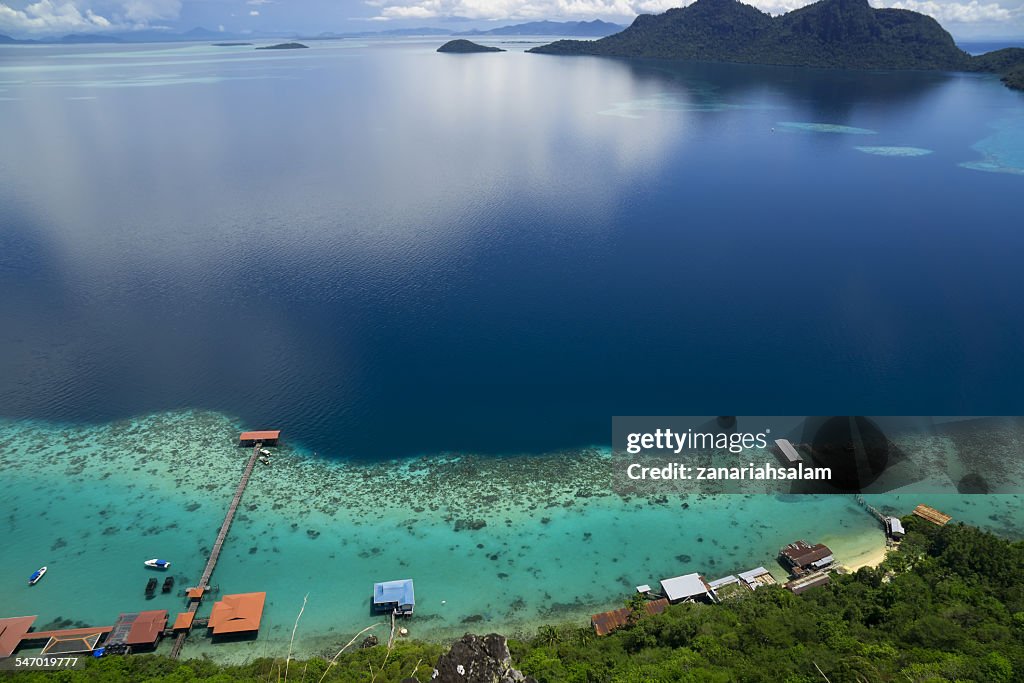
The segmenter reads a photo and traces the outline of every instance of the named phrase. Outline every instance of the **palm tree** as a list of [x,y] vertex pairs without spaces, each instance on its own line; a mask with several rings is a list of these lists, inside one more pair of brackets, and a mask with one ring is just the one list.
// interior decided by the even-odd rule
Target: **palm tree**
[[541,627],[538,631],[537,639],[543,644],[549,646],[554,646],[561,642],[561,635],[555,627],[548,625],[546,625]]

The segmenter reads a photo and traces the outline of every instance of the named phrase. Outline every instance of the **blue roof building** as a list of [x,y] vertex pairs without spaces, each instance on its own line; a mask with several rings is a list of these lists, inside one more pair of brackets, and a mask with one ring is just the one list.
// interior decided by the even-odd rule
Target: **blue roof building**
[[415,602],[413,579],[404,579],[385,582],[375,583],[373,590],[373,607],[375,611],[394,612],[400,615],[408,615],[413,613]]

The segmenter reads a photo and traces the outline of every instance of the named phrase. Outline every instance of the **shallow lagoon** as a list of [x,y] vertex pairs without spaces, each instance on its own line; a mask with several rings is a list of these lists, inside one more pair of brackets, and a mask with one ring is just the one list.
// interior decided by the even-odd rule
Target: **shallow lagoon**
[[[276,449],[271,466],[257,465],[212,581],[224,592],[267,591],[264,623],[256,642],[215,646],[197,633],[186,646],[185,657],[208,653],[235,660],[267,653],[282,655],[303,595],[310,593],[296,645],[301,655],[336,649],[366,625],[385,622],[370,617],[367,603],[373,581],[411,577],[416,581],[417,613],[407,624],[415,638],[443,639],[481,628],[509,633],[530,633],[541,623],[587,624],[590,613],[618,606],[636,585],[695,570],[714,577],[762,565],[784,577],[773,558],[781,546],[799,537],[828,543],[844,563],[854,564],[883,545],[882,529],[848,496],[795,497],[759,495],[621,497],[610,492],[606,453],[596,449],[547,455],[496,458],[454,454],[371,465],[341,464],[286,445]],[[199,575],[249,450],[235,447],[239,423],[219,414],[184,411],[89,428],[18,422],[0,423],[0,473],[5,483],[5,554],[0,583],[10,586],[4,612],[39,614],[38,628],[57,618],[93,625],[109,624],[119,612],[150,608],[182,609],[185,600],[172,594],[145,600],[142,589],[151,574],[141,563],[153,555],[171,559],[177,590],[192,584]],[[881,508],[904,514],[919,502],[929,502],[959,519],[1017,537],[1024,536],[1024,521],[1018,496],[873,496]],[[43,562],[51,569],[39,586],[25,587],[25,577]]]

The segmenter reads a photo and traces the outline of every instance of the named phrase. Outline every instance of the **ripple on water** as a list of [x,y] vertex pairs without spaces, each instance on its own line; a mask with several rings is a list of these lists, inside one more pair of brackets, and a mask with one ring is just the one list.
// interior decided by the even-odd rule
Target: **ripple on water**
[[717,112],[744,109],[764,109],[769,107],[762,105],[728,103],[720,99],[709,89],[693,89],[686,98],[675,94],[661,93],[647,97],[613,103],[609,108],[599,111],[599,115],[636,119],[643,119],[646,112]]

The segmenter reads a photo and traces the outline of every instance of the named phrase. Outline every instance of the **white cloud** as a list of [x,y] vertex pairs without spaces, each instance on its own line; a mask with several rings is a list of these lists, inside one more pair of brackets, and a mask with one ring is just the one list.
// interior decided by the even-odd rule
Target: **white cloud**
[[111,27],[111,22],[105,17],[95,13],[89,8],[83,12],[73,1],[54,2],[50,0],[39,0],[19,10],[0,2],[0,26],[28,32],[99,30]]
[[884,0],[876,6],[910,10],[930,15],[942,23],[971,23],[991,21],[1007,21],[1012,19],[1020,12],[1005,8],[996,3],[981,4],[978,0],[971,0],[965,3],[947,2],[938,2],[934,0],[897,0],[893,1]]
[[423,19],[452,16],[481,20],[515,19],[532,20],[555,18],[589,19],[597,17],[622,17],[648,12],[659,12],[681,3],[671,0],[367,0],[368,5],[380,7],[380,17],[388,19]]
[[[0,2],[0,28],[14,32],[35,33],[55,33],[71,31],[101,31],[105,30],[142,28],[150,26],[151,22],[178,18],[183,0],[93,0],[36,0],[19,9],[5,2]],[[94,9],[93,5],[99,5],[99,9]]]
[[[612,19],[630,18],[639,14],[657,14],[672,8],[691,4],[692,0],[365,0],[366,4],[381,9],[375,20],[406,19],[426,19],[456,16],[479,20],[527,20],[550,19],[575,20],[599,18]],[[931,15],[941,22],[959,22],[1006,21],[1020,15],[1020,10],[1006,9],[996,2],[983,3],[978,0],[963,2],[947,2],[940,0],[874,0],[875,6],[908,9]],[[743,0],[775,16],[806,5],[813,0]],[[249,0],[255,3],[266,0]]]
[[121,0],[122,10],[121,14],[129,22],[143,24],[156,20],[164,20],[177,18],[180,13],[182,4],[181,0]]
[[258,10],[252,10],[249,12],[249,16],[254,17],[256,17],[260,15],[260,11]]

